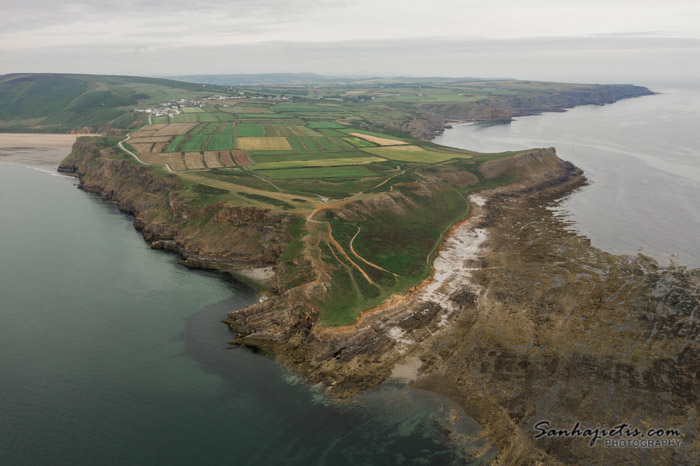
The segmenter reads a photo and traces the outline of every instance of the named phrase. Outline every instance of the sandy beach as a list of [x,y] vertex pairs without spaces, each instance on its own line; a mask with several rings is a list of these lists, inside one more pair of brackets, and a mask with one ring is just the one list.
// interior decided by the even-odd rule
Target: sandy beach
[[72,146],[79,135],[57,134],[13,133],[0,133],[0,163],[10,163],[55,169],[70,152]]

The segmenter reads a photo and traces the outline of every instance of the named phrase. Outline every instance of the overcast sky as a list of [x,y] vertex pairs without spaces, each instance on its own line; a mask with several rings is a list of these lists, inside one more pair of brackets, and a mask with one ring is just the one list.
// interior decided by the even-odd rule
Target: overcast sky
[[163,75],[284,72],[314,72],[327,74],[506,77],[587,82],[650,82],[668,80],[700,81],[700,0],[590,0],[576,3],[564,0],[312,0],[151,0],[147,2],[131,0],[2,0],[2,26],[0,30],[0,73],[23,72],[68,72],[106,74]]

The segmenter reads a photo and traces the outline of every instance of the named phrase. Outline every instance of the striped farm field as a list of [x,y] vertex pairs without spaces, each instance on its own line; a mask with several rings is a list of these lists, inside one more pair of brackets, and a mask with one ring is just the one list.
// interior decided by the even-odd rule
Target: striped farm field
[[221,150],[223,151],[219,151],[219,158],[223,165],[223,166],[228,167],[232,167],[236,165],[232,158],[231,159],[230,151],[226,150]]
[[234,117],[230,114],[222,112],[218,112],[214,113],[202,112],[204,113],[185,113],[172,116],[172,121],[176,123],[181,123],[185,122],[189,123],[202,122],[211,122],[232,121]]
[[241,114],[259,114],[263,113],[268,114],[274,113],[267,107],[263,107],[237,106],[232,109],[234,113]]
[[219,150],[234,149],[234,143],[233,132],[222,134],[221,133],[213,134],[207,145],[206,150]]
[[321,137],[321,134],[309,128],[299,125],[264,125],[263,128],[265,136],[272,137],[289,137],[306,136]]
[[367,157],[366,153],[359,151],[325,152],[312,152],[296,151],[292,152],[286,151],[275,152],[265,151],[252,151],[250,154],[257,164],[272,162],[297,161],[325,160],[330,159],[340,159],[363,158]]
[[244,166],[248,166],[253,164],[248,155],[247,152],[240,150],[231,150],[231,154],[237,165]]
[[236,129],[238,137],[263,137],[265,134],[262,125],[249,125],[245,124],[243,125],[238,125]]
[[151,151],[155,153],[159,153],[164,152],[167,147],[170,144],[166,143],[155,143],[152,148]]
[[246,114],[242,113],[238,114],[238,118],[244,119],[248,118],[253,119],[286,119],[293,118],[289,115],[274,113],[248,113]]
[[286,138],[282,137],[239,137],[236,142],[239,149],[246,150],[293,150]]
[[179,153],[175,154],[161,154],[149,153],[141,156],[143,161],[149,163],[164,163],[169,165],[173,170],[177,171],[181,171],[186,169],[182,156]]
[[192,135],[183,143],[180,150],[185,152],[200,151],[204,148],[203,147],[207,141],[210,137],[209,135]]
[[185,137],[184,135],[179,135],[169,144],[165,150],[165,152],[177,152],[180,145],[183,141]]
[[140,154],[151,152],[151,149],[153,145],[153,143],[136,143],[129,141],[129,144]]
[[130,133],[131,138],[152,137],[156,131],[157,130],[145,130],[143,129],[138,131],[134,131]]
[[377,176],[377,174],[362,166],[339,166],[337,167],[323,167],[303,168],[287,169],[267,170],[260,173],[267,177],[273,179],[313,178],[320,178],[359,177],[370,177]]
[[170,142],[171,136],[147,137],[134,137],[132,136],[129,141],[131,144],[136,143],[165,143]]
[[309,121],[308,126],[313,129],[333,129],[344,128],[346,127],[342,125],[334,122],[324,121]]
[[187,169],[203,169],[207,167],[204,164],[203,157],[200,152],[185,152],[185,164],[187,167]]
[[218,151],[204,151],[204,159],[205,163],[208,168],[216,168],[224,166],[219,160]]
[[164,128],[169,125],[167,124],[152,124],[145,126],[141,129],[143,130],[152,131],[156,131]]
[[195,123],[172,123],[160,129],[154,133],[154,136],[177,135],[182,135],[186,134],[196,127],[198,125]]
[[201,130],[199,134],[212,134],[216,132],[221,124],[222,123],[215,122],[211,122],[213,123],[208,123],[204,125],[203,129]]
[[458,153],[453,153],[432,151],[426,150],[420,147],[412,145],[405,146],[378,147],[362,149],[365,152],[381,156],[392,160],[423,163],[432,163],[441,162],[456,158],[468,159],[472,156]]
[[350,136],[344,138],[342,139],[356,147],[361,148],[368,147],[372,147],[376,146],[372,143],[364,139],[359,138]]
[[262,163],[257,163],[250,168],[257,171],[260,170],[264,170],[284,168],[305,167],[327,167],[334,166],[357,165],[362,165],[377,162],[382,162],[386,160],[378,157],[355,157],[351,158],[339,158],[301,161],[296,160]]
[[351,136],[357,137],[368,141],[372,142],[381,146],[400,145],[404,145],[409,144],[408,142],[396,139],[387,138],[378,136],[361,133],[354,132],[352,133],[347,133]]

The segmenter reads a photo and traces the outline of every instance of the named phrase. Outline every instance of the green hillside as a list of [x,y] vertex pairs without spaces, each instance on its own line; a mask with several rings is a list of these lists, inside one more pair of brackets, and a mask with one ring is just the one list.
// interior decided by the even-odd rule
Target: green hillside
[[110,126],[123,129],[139,123],[146,115],[131,112],[138,105],[167,101],[172,99],[193,98],[211,95],[221,91],[217,86],[207,86],[164,79],[123,76],[113,76],[58,74],[12,74],[0,76],[0,131],[11,131],[66,132],[74,128],[86,127],[95,128]]

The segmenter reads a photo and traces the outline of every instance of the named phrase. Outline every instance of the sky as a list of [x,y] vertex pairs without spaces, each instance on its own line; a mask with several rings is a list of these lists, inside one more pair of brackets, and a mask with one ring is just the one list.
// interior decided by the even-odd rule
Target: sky
[[660,81],[700,82],[700,0],[592,0],[574,2],[565,0],[418,0],[175,0],[73,0],[2,0],[2,26],[0,30],[0,74],[19,72],[64,72],[156,76],[288,72],[314,72],[323,74],[364,76],[385,75],[494,77],[581,82],[633,82],[642,84]]

